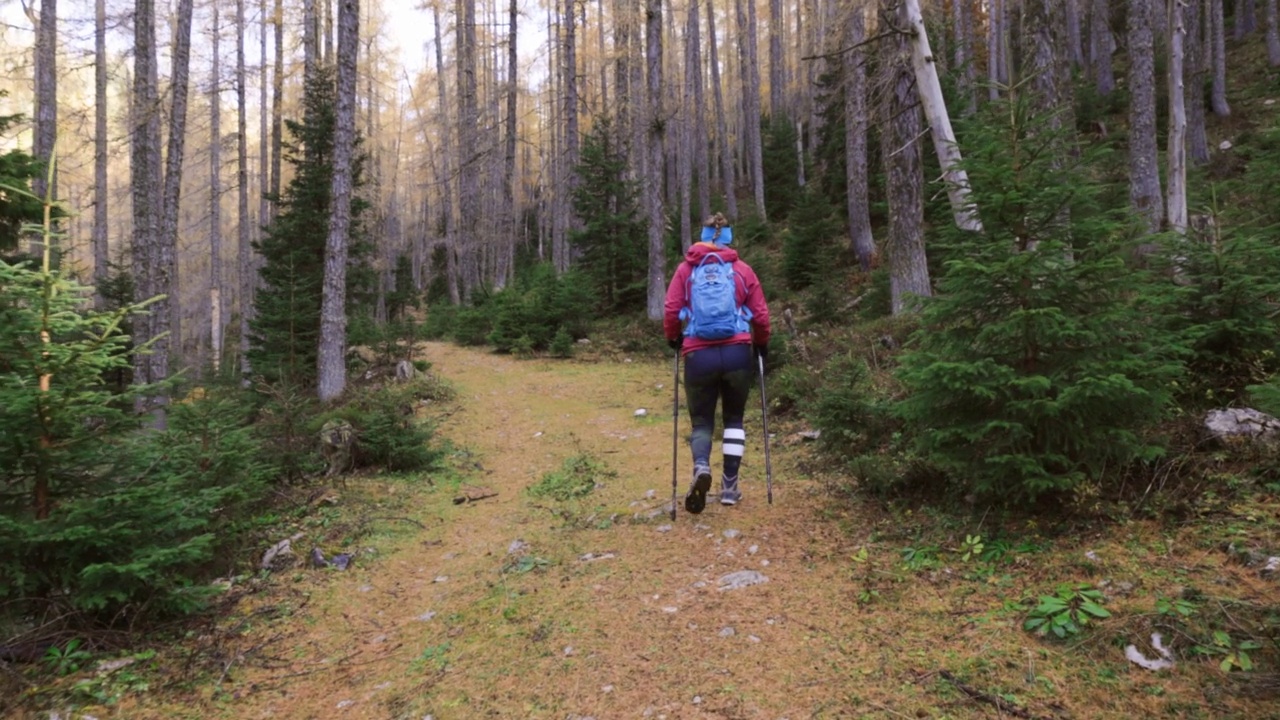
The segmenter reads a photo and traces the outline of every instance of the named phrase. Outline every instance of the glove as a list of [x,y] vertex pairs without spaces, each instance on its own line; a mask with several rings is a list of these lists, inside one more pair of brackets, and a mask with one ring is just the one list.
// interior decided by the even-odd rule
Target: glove
[[667,343],[671,349],[678,351],[682,348],[684,337],[680,336],[675,339],[668,339]]
[[762,345],[760,344],[753,344],[753,348],[755,353],[767,368],[768,363],[768,357],[769,349],[767,344]]

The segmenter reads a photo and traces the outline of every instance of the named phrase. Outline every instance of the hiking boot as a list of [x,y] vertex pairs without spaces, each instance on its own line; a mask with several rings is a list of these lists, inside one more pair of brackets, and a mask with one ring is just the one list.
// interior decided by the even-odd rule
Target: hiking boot
[[741,499],[741,493],[738,482],[738,476],[722,476],[722,488],[719,496],[721,505],[732,506],[737,504]]
[[684,501],[684,506],[687,512],[694,514],[700,513],[704,510],[706,502],[706,496],[711,487],[712,475],[709,465],[705,463],[695,463],[694,477]]

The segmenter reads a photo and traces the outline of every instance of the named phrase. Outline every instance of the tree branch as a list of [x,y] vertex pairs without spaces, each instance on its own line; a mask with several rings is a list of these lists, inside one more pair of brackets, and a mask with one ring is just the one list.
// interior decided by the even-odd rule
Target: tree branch
[[892,29],[845,48],[828,53],[800,57],[803,61],[832,58],[841,56],[847,53],[874,42],[896,35],[901,34],[910,35],[911,33],[902,30]]

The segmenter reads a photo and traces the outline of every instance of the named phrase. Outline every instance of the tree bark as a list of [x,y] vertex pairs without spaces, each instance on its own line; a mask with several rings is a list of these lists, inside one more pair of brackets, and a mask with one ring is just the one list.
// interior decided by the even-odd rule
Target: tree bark
[[[133,226],[132,264],[136,300],[148,299],[156,295],[157,288],[152,274],[159,231],[162,193],[161,141],[154,0],[136,0],[134,12],[134,78],[131,117],[131,179]],[[135,345],[142,348],[156,339],[159,326],[155,321],[159,314],[153,304],[152,312],[136,318],[133,330]],[[140,353],[134,355],[134,383],[145,386],[158,378],[152,378],[151,357]],[[141,397],[135,407],[140,412],[146,412],[151,404]]]
[[456,26],[458,97],[458,175],[459,223],[455,233],[460,259],[464,295],[469,297],[473,286],[478,248],[479,165],[477,161],[477,125],[478,121],[476,63],[475,0],[457,0],[456,7],[457,13]]
[[[782,40],[784,24],[781,0],[769,0],[769,50],[770,118],[777,119],[787,114],[785,105],[786,73],[785,58],[782,47]],[[802,13],[798,7],[795,14],[798,18]],[[754,13],[754,0],[749,0],[752,4],[752,10]]]
[[1204,94],[1204,77],[1206,70],[1204,32],[1204,7],[1201,0],[1189,0],[1185,6],[1186,30],[1184,41],[1186,60],[1186,91],[1184,95],[1187,117],[1187,140],[1189,160],[1197,166],[1206,164],[1210,157],[1207,139]]
[[711,81],[713,88],[714,109],[716,117],[716,150],[720,157],[722,180],[722,190],[724,194],[727,212],[731,221],[736,221],[738,214],[732,145],[729,141],[728,127],[724,105],[715,24],[714,0],[707,0],[708,31],[711,73]]
[[1210,43],[1210,62],[1213,69],[1211,91],[1211,107],[1214,114],[1220,117],[1228,117],[1231,112],[1226,96],[1226,69],[1225,26],[1223,14],[1223,4],[1225,0],[1206,0],[1208,4],[1208,12]]
[[[516,152],[518,124],[517,112],[519,91],[517,41],[518,19],[518,0],[510,0],[508,14],[506,125],[504,175],[505,210],[507,220],[503,243],[508,279],[514,279],[515,264],[514,245],[519,225],[516,188]],[[603,24],[600,29],[603,38]]]
[[1067,49],[1072,66],[1079,68],[1085,65],[1082,47],[1080,0],[1066,0],[1064,9],[1065,13]]
[[317,23],[319,19],[316,6],[317,0],[302,0],[303,10],[303,34],[302,39],[304,63],[304,87],[310,80],[320,60],[319,55],[320,50]]
[[1114,49],[1114,43],[1110,26],[1109,7],[1107,0],[1094,0],[1090,21],[1090,40],[1092,67],[1097,90],[1100,95],[1108,95],[1114,91],[1116,86],[1111,56]]
[[1266,30],[1266,43],[1269,66],[1274,67],[1280,67],[1280,11],[1277,0],[1265,0]]
[[1184,100],[1185,94],[1183,83],[1184,69],[1183,40],[1186,32],[1180,0],[1171,0],[1169,7],[1169,26],[1170,30],[1168,75],[1169,119],[1167,155],[1168,190],[1167,196],[1169,228],[1181,234],[1186,234],[1188,218],[1186,151],[1186,127],[1187,123]]
[[259,181],[257,192],[259,199],[258,229],[257,236],[261,238],[263,226],[267,224],[271,214],[271,207],[267,196],[270,180],[270,136],[268,80],[268,7],[267,0],[260,0],[260,16],[259,121]]
[[740,74],[742,83],[743,133],[746,143],[745,149],[746,163],[749,172],[757,214],[763,220],[768,220],[764,197],[764,179],[761,129],[760,92],[760,74],[756,54],[757,40],[755,6],[753,0],[747,0],[745,14],[743,8],[744,0],[735,0],[738,21],[739,39]]
[[887,111],[882,126],[885,130],[884,156],[890,221],[886,251],[890,278],[891,310],[895,316],[916,310],[918,298],[931,296],[931,289],[923,236],[924,187],[925,183],[919,140],[922,134],[914,77],[909,62],[906,36],[898,36],[886,41],[886,71],[888,75]]
[[[57,133],[57,0],[41,0],[36,32],[35,67],[35,99],[33,153],[35,160],[44,168],[48,168],[52,162]],[[32,187],[34,194],[42,200],[57,200],[55,171],[53,189],[48,187],[46,170],[42,169],[33,176]],[[43,240],[37,239],[32,241],[31,254],[39,258],[43,252]]]
[[238,237],[237,248],[239,272],[239,309],[241,370],[246,376],[250,370],[248,358],[250,329],[249,322],[252,314],[255,267],[252,258],[250,227],[247,146],[247,112],[245,34],[246,29],[245,0],[236,0],[236,86],[237,108],[237,179],[238,201],[237,228]]
[[981,223],[971,200],[967,173],[960,165],[962,159],[953,131],[920,8],[919,0],[904,0],[901,19],[911,31],[911,63],[916,79],[916,86],[930,129],[940,166],[943,172],[954,220],[961,229],[977,232],[982,232]]
[[1255,0],[1235,0],[1233,12],[1233,38],[1238,41],[1243,39],[1249,34],[1256,30],[1257,23],[1256,18]]
[[693,81],[693,122],[692,126],[693,148],[692,159],[698,191],[698,201],[696,217],[700,219],[708,216],[711,210],[708,164],[708,149],[703,78],[704,67],[701,52],[702,39],[700,29],[700,21],[698,0],[690,0],[688,31],[690,42],[689,70]]
[[1130,201],[1135,211],[1146,220],[1148,232],[1154,233],[1160,230],[1163,220],[1163,206],[1160,187],[1156,133],[1156,97],[1155,86],[1154,41],[1151,25],[1152,0],[1129,0],[1128,27],[1128,53],[1130,61],[1128,84],[1130,95],[1128,156],[1129,161]]
[[[153,269],[156,274],[157,291],[169,295],[169,299],[152,307],[158,323],[164,311],[170,312],[167,319],[171,347],[176,345],[176,354],[182,354],[181,333],[181,296],[174,291],[178,282],[176,256],[189,89],[189,74],[193,0],[179,0],[172,53],[170,126],[164,178],[162,219],[158,248],[158,261]],[[152,378],[156,379],[168,377],[168,354],[152,353]]]
[[104,307],[102,289],[109,276],[109,234],[108,155],[107,144],[108,122],[106,37],[106,10],[105,0],[95,0],[95,108],[94,221],[92,235],[92,245],[94,261],[94,280],[97,304],[100,309]]
[[645,0],[646,115],[647,140],[645,170],[644,197],[648,221],[648,260],[647,313],[650,320],[661,320],[666,289],[664,240],[665,230],[665,216],[662,198],[663,144],[666,118],[663,109],[663,81],[662,0]]
[[565,171],[561,221],[560,245],[554,259],[557,272],[562,273],[567,272],[570,266],[570,253],[567,232],[575,223],[571,200],[574,191],[577,186],[577,168],[580,152],[578,115],[579,99],[577,76],[576,23],[574,11],[574,0],[564,0],[564,10],[562,22],[564,57],[564,131],[565,143],[563,157]]
[[1006,39],[1005,0],[990,0],[989,8],[987,43],[987,69],[989,88],[989,99],[994,101],[999,98],[1001,87],[1007,84],[1008,80],[1004,58],[1006,50]]
[[451,128],[453,124],[449,116],[448,99],[443,58],[441,22],[438,5],[433,5],[433,18],[438,100],[439,104],[437,121],[441,134],[441,168],[438,176],[441,188],[441,221],[444,238],[446,265],[444,269],[451,303],[457,306],[461,301],[461,292],[457,281],[456,260],[456,224],[453,217],[453,197],[452,168],[453,148]]
[[221,212],[222,189],[221,178],[221,155],[222,133],[221,126],[220,37],[219,16],[217,2],[211,5],[212,17],[210,103],[210,207],[209,211],[210,233],[210,327],[212,351],[212,367],[215,374],[219,372],[223,351],[223,302]]
[[848,23],[848,46],[856,49],[846,52],[843,57],[845,81],[845,137],[847,200],[851,249],[858,259],[863,272],[869,272],[877,262],[877,252],[871,228],[869,205],[868,143],[866,53],[859,45],[865,40],[865,10],[856,6],[851,10]]
[[272,146],[270,192],[273,198],[277,198],[272,207],[273,219],[281,191],[282,154],[283,150],[283,96],[284,74],[284,33],[283,0],[275,0],[273,17],[274,29],[274,55],[272,101],[272,119],[271,140]]
[[359,0],[338,0],[338,31],[336,95],[329,232],[325,247],[317,384],[318,398],[325,403],[343,395],[346,383],[346,270],[350,237],[351,209],[354,193],[354,165],[357,76],[357,57],[359,53]]
[[974,65],[974,59],[970,50],[970,44],[972,40],[972,21],[970,9],[967,3],[962,0],[954,0],[952,4],[954,41],[953,46],[953,62],[958,74],[959,89],[965,100],[965,108],[963,112],[965,116],[972,115],[976,110],[977,104]]

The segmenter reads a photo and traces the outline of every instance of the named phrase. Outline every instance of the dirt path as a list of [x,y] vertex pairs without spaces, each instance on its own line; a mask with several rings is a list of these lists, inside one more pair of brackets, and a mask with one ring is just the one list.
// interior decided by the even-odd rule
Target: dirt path
[[[785,449],[775,451],[775,505],[765,505],[758,417],[749,416],[748,450],[743,469],[745,501],[734,509],[711,504],[702,515],[635,520],[670,497],[671,365],[653,362],[586,363],[529,361],[433,343],[426,356],[458,388],[458,407],[439,432],[470,452],[478,471],[473,483],[499,492],[494,498],[458,506],[444,490],[412,498],[422,530],[408,522],[388,523],[385,532],[371,540],[384,554],[343,574],[302,571],[295,576],[297,598],[282,621],[279,607],[257,607],[216,691],[206,690],[186,708],[131,708],[129,717],[416,718],[511,718],[622,717],[713,718],[804,717],[841,706],[844,649],[834,640],[850,621],[846,614],[819,610],[850,605],[818,523],[805,486],[788,472]],[[530,497],[523,489],[579,452],[604,461],[616,474],[583,501],[560,503]],[[759,570],[769,582],[723,593],[717,579],[740,570]],[[683,490],[689,466],[682,441],[680,482]],[[422,492],[402,485],[386,487],[387,494]],[[508,554],[516,540],[529,544],[524,553]]]

